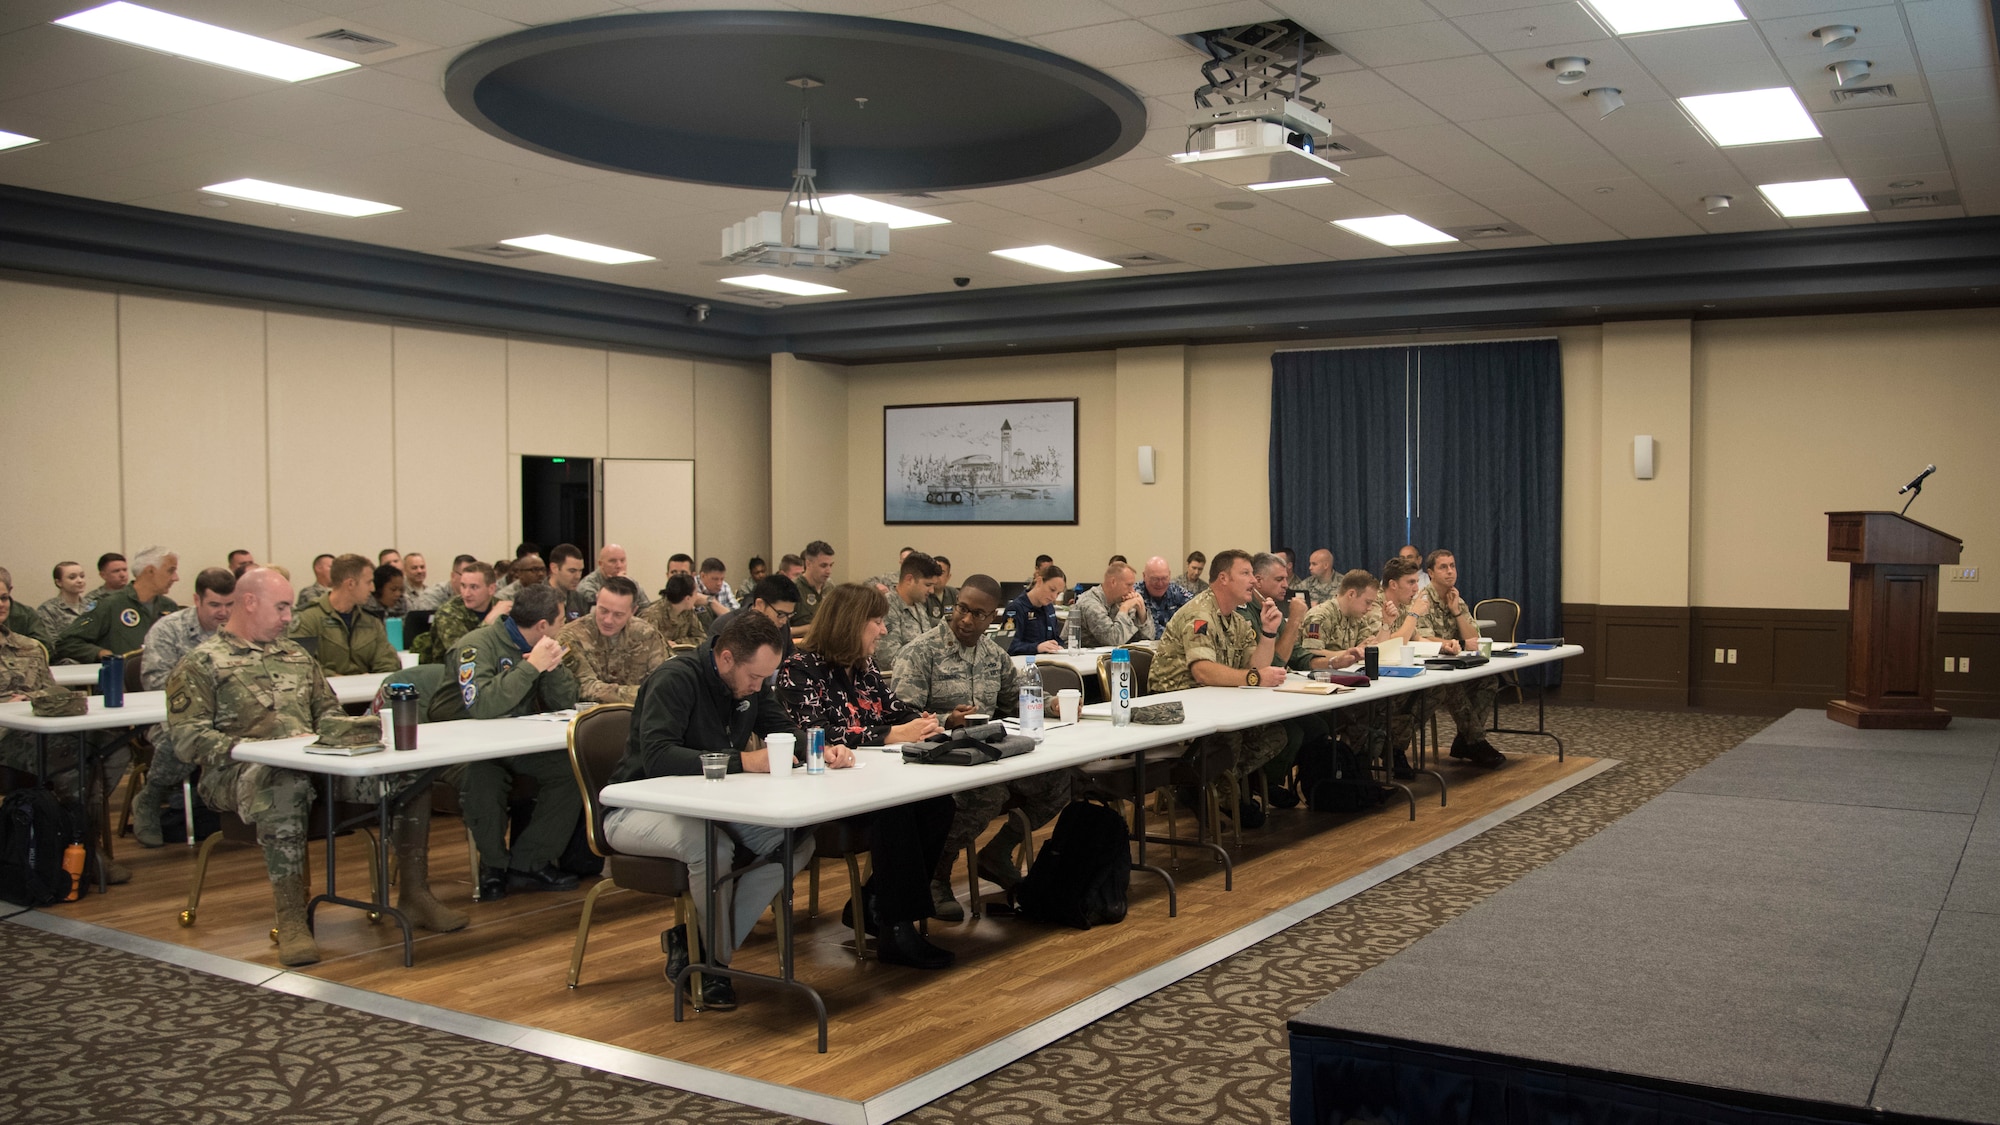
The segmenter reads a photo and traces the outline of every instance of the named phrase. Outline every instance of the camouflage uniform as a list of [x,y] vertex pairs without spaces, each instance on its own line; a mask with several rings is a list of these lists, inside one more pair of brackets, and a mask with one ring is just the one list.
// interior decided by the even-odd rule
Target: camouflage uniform
[[[1498,690],[1498,676],[1487,676],[1474,680],[1441,686],[1421,694],[1426,721],[1432,706],[1441,706],[1451,715],[1457,732],[1473,740],[1481,739],[1487,722],[1491,720]],[[1460,593],[1457,612],[1444,604],[1436,589],[1431,589],[1431,609],[1418,618],[1416,635],[1463,641],[1463,626],[1472,626],[1476,637],[1477,631],[1470,605]]]
[[[64,661],[56,656],[56,639],[60,634],[47,634],[38,613],[16,600],[5,624],[6,629],[15,635],[39,641],[52,663],[75,663],[75,661]],[[88,662],[97,662],[94,653]]]
[[953,610],[956,604],[958,592],[958,587],[941,586],[927,597],[924,604],[926,611],[935,623],[941,623]]
[[[481,626],[485,614],[468,609],[460,596],[453,596],[434,614],[430,631],[418,641],[416,649],[422,663],[446,663],[446,657],[465,634]],[[488,613],[493,603],[489,603]]]
[[889,608],[885,623],[887,631],[877,644],[874,659],[877,667],[885,672],[893,672],[898,655],[903,647],[934,628],[936,624],[920,603],[914,607],[903,601],[900,595],[892,592],[889,596]]
[[1171,584],[1181,589],[1190,599],[1209,589],[1210,583],[1198,577],[1192,578],[1183,575],[1174,579]]
[[[459,783],[465,823],[476,844],[479,868],[534,872],[554,863],[568,844],[579,821],[582,799],[565,751],[555,750],[470,762]],[[526,661],[520,632],[510,619],[506,618],[461,636],[452,654],[457,674],[431,699],[430,720],[487,719],[533,714],[573,707],[578,701],[578,678],[562,664],[545,674]],[[513,779],[516,775],[532,778],[538,785],[534,811],[529,822],[507,847],[508,809]]]
[[[185,608],[163,617],[147,635],[143,648],[141,676],[144,691],[165,690],[169,677],[182,658],[216,633],[202,633],[195,608]],[[181,785],[192,773],[195,766],[180,759],[172,750],[170,731],[165,723],[152,727],[146,735],[155,750],[148,770],[145,788],[133,801],[139,841],[147,847],[159,846],[159,841],[149,842],[149,837],[158,837],[159,808],[171,790]]]
[[406,594],[410,610],[434,612],[454,596],[450,583],[446,582],[429,583],[420,591],[413,594]]
[[1139,640],[1153,640],[1157,633],[1152,615],[1142,602],[1137,612],[1114,613],[1106,601],[1100,585],[1079,596],[1071,609],[1071,620],[1080,630],[1078,639],[1081,647],[1117,647]]
[[157,596],[151,603],[141,603],[129,587],[109,595],[78,618],[57,640],[56,655],[80,663],[98,662],[101,649],[121,655],[141,648],[147,631],[162,617],[181,607],[164,595]]
[[[595,597],[607,577],[599,571],[593,570],[590,574],[586,575],[579,584],[577,591],[584,599],[587,605],[594,607]],[[635,613],[642,612],[653,599],[642,588],[638,588],[634,601],[633,609]],[[747,605],[747,596],[744,600]]]
[[[44,652],[36,641],[11,631],[0,631],[0,702],[18,695],[28,695],[56,686]],[[33,775],[38,765],[35,735],[23,731],[0,730],[0,764]]]
[[579,700],[601,703],[635,703],[639,687],[654,670],[671,656],[667,643],[651,625],[637,618],[629,620],[615,637],[604,637],[593,618],[581,618],[561,628],[556,640],[568,649],[563,663],[577,679]]
[[317,638],[312,654],[327,675],[349,675],[393,672],[401,669],[400,659],[389,641],[383,621],[360,606],[353,608],[347,621],[333,608],[328,598],[322,598],[301,610],[295,617],[288,634],[291,639]]
[[316,582],[306,587],[301,589],[296,593],[294,601],[295,607],[304,607],[317,601],[330,592],[330,587]]
[[[1148,677],[1148,694],[1197,687],[1190,668],[1198,661],[1213,661],[1235,669],[1249,669],[1260,638],[1258,628],[1240,614],[1221,612],[1212,591],[1204,590],[1179,610],[1160,637]],[[1234,760],[1236,770],[1245,773],[1260,768],[1286,749],[1286,733],[1281,725],[1271,724],[1238,731],[1221,733],[1196,739],[1191,747],[1192,757],[1218,753]]]
[[59,637],[80,617],[90,608],[91,603],[87,600],[74,607],[57,595],[35,607],[35,612],[47,634],[52,637]]
[[[1018,714],[1019,675],[1010,655],[989,635],[983,635],[970,647],[963,646],[947,625],[936,626],[903,647],[893,666],[892,689],[899,699],[920,709],[946,714],[957,706],[970,704],[975,711],[996,716]],[[955,859],[1009,803],[1019,803],[1033,828],[1038,829],[1058,814],[1072,799],[1074,771],[1064,769],[955,793],[956,810],[933,879],[948,882]],[[1022,841],[1011,818],[980,852],[982,867],[998,863],[1002,871],[1012,868],[1011,852]]]
[[1326,577],[1311,576],[1293,586],[1293,591],[1304,594],[1311,605],[1316,606],[1333,601],[1338,592],[1338,578],[1331,574]]
[[[199,792],[209,807],[232,812],[255,826],[273,884],[303,878],[306,861],[307,819],[317,779],[308,773],[233,760],[230,752],[238,742],[312,734],[324,718],[345,714],[317,663],[293,640],[254,642],[222,630],[191,649],[168,676],[168,734],[177,758],[202,770]],[[413,774],[334,778],[336,800],[374,803],[384,791],[394,793],[415,779]],[[427,823],[428,801],[409,802],[423,807]]]
[[714,618],[705,619],[699,610],[677,612],[663,599],[652,604],[641,616],[642,620],[651,625],[668,645],[680,644],[699,645],[704,640],[708,623]]
[[[1329,712],[1335,735],[1367,760],[1385,761],[1390,750],[1406,751],[1414,731],[1414,694],[1403,694],[1388,700],[1389,722],[1385,724],[1369,721],[1380,713],[1377,705],[1353,705]],[[1290,666],[1302,670],[1310,667],[1311,658],[1323,652],[1335,653],[1366,645],[1382,633],[1379,602],[1374,604],[1360,617],[1347,617],[1333,600],[1316,605],[1307,615],[1300,642]]]

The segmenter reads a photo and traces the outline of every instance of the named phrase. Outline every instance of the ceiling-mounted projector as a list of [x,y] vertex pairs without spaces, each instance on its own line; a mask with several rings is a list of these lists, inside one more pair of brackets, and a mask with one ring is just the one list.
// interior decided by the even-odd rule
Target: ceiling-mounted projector
[[1313,153],[1312,147],[1332,134],[1331,122],[1300,103],[1279,97],[1202,109],[1189,118],[1189,150],[1169,156],[1176,165],[1235,187],[1325,181],[1344,175],[1340,166]]

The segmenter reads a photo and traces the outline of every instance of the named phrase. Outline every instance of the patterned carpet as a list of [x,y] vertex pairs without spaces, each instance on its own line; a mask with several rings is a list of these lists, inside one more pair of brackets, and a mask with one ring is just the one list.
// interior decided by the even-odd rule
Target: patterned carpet
[[[0,1020],[9,1063],[0,1082],[0,1120],[25,1122],[324,1123],[513,1122],[783,1122],[787,1118],[214,977],[16,925],[0,925],[0,957],[8,966]],[[1551,707],[1550,723],[1574,754],[1615,757],[1623,763],[1511,821],[912,1113],[903,1121],[1035,1125],[1076,1122],[1162,1123],[1284,1120],[1289,1102],[1285,1019],[1625,814],[1769,723],[1766,718]],[[1508,715],[1508,726],[1534,721],[1531,713]]]

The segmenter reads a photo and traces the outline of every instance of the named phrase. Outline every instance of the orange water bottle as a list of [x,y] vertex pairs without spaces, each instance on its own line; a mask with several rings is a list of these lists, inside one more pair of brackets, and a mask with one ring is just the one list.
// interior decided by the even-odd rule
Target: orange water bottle
[[79,843],[72,843],[66,847],[63,857],[63,866],[70,876],[71,884],[69,891],[64,901],[74,902],[78,900],[81,892],[85,862],[85,848]]

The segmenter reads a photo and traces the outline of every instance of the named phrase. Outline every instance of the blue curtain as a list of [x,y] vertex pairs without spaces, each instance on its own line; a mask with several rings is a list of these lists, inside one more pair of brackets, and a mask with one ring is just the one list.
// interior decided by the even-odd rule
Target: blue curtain
[[1306,553],[1327,546],[1340,570],[1362,567],[1379,573],[1384,562],[1408,541],[1425,551],[1445,547],[1457,556],[1461,593],[1470,600],[1506,596],[1522,605],[1521,636],[1554,636],[1560,628],[1560,546],[1563,425],[1560,356],[1555,340],[1531,340],[1470,344],[1285,352],[1274,355],[1270,468],[1271,519],[1274,541]]
[[1409,491],[1408,464],[1413,437],[1408,425],[1414,357],[1407,347],[1281,352],[1274,355],[1270,464],[1270,502],[1274,544],[1293,546],[1302,564],[1316,548],[1330,549],[1338,570],[1362,568],[1376,573],[1406,540]]

